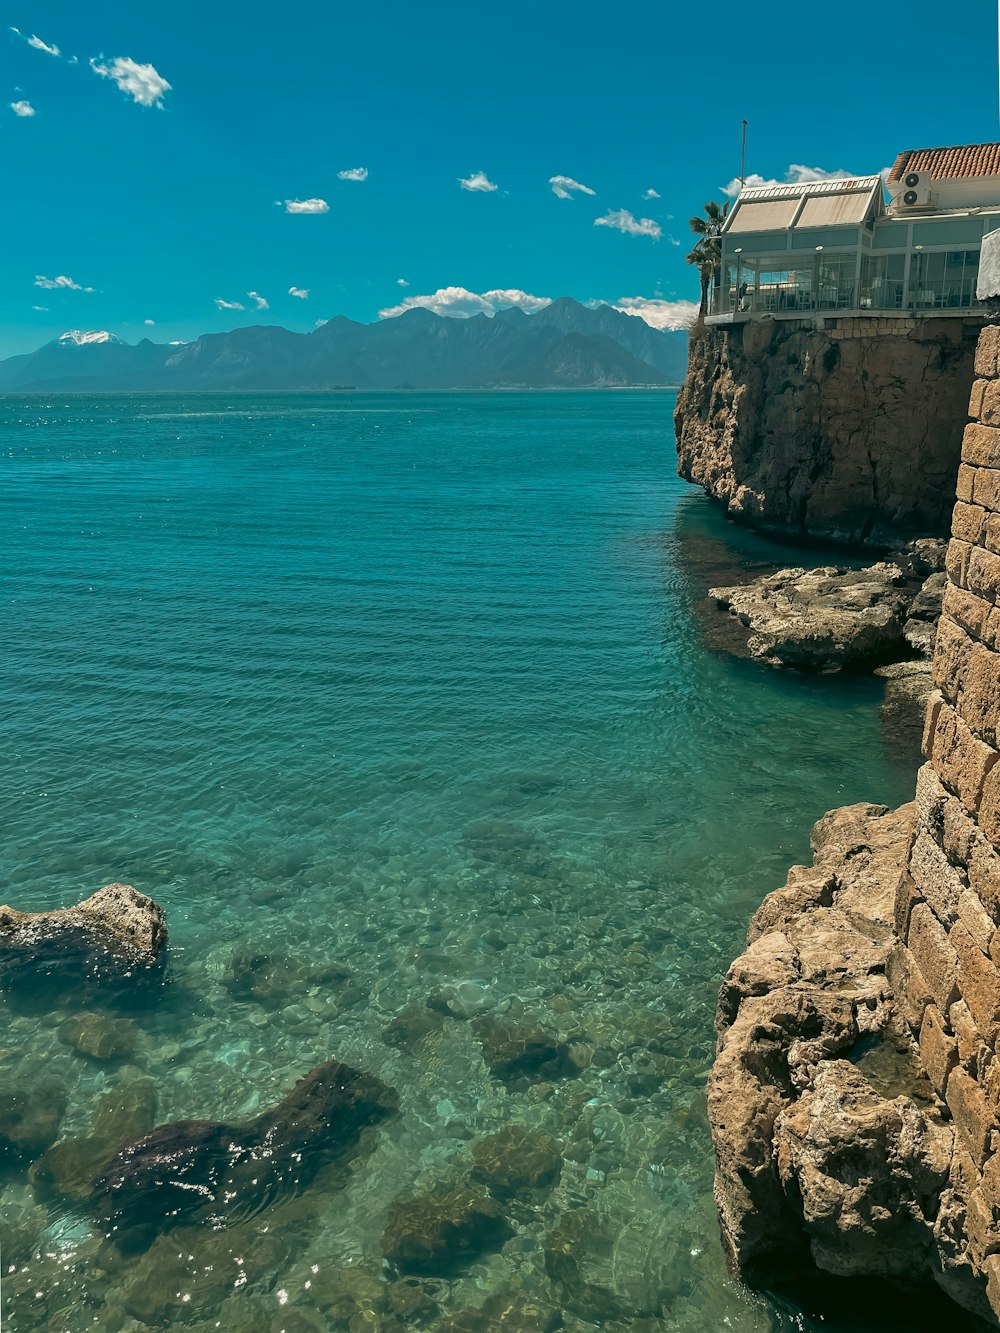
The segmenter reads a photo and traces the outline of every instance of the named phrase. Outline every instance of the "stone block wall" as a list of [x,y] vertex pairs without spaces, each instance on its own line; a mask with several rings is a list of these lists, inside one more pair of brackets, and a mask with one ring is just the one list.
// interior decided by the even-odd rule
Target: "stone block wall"
[[935,689],[927,713],[923,750],[929,762],[920,771],[917,790],[918,828],[897,893],[895,926],[902,942],[893,964],[897,1004],[917,1041],[924,1070],[951,1115],[955,1136],[951,1194],[962,1203],[952,1218],[955,1260],[985,1282],[989,1304],[1000,1318],[1000,324],[991,322],[979,334],[970,407],[971,423],[965,428],[947,563],[948,578],[933,664]]

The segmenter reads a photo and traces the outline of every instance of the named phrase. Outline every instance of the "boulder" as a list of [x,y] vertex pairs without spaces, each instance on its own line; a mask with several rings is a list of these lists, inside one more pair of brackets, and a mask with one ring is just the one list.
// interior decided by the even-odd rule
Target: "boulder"
[[114,1017],[99,1013],[82,1013],[68,1020],[60,1029],[60,1040],[78,1054],[99,1062],[111,1062],[130,1058],[134,1055],[139,1031],[135,1023],[126,1018]]
[[344,1163],[363,1154],[372,1144],[367,1132],[395,1113],[399,1105],[394,1091],[379,1080],[334,1060],[314,1068],[276,1105],[247,1124],[186,1120],[165,1124],[120,1149],[94,1181],[90,1200],[104,1233],[126,1251],[146,1250],[157,1234],[184,1222],[200,1221],[210,1214],[244,1214],[281,1196],[305,1189],[322,1167],[334,1162]]
[[22,983],[28,987],[44,979],[76,986],[81,980],[129,982],[160,974],[166,958],[167,930],[161,908],[154,901],[128,885],[113,882],[72,908],[27,913],[5,905],[0,906],[0,983],[7,987]]
[[904,626],[912,598],[903,571],[895,564],[881,562],[859,571],[833,566],[783,569],[743,585],[710,589],[709,595],[749,631],[748,648],[750,655],[769,664],[809,670],[832,671],[893,660],[905,651]]
[[482,1255],[498,1251],[514,1233],[500,1205],[480,1188],[458,1187],[446,1192],[432,1191],[396,1201],[390,1206],[382,1242],[383,1252],[390,1265],[401,1273],[435,1276],[445,1276],[459,1272]]
[[100,1097],[95,1111],[92,1133],[87,1136],[61,1140],[50,1147],[30,1166],[29,1179],[37,1198],[44,1201],[60,1198],[76,1203],[85,1203],[90,1195],[94,1176],[122,1144],[151,1130],[155,1122],[157,1100],[154,1081],[143,1078],[120,1087]]
[[718,1049],[708,1088],[708,1109],[716,1162],[715,1191],[725,1251],[733,1271],[753,1285],[770,1286],[796,1272],[887,1279],[914,1290],[940,1282],[962,1306],[989,1318],[983,1286],[954,1259],[949,1218],[966,1204],[955,1184],[958,1153],[953,1124],[937,1101],[900,1010],[906,1002],[893,915],[916,824],[916,809],[858,805],[828,813],[813,829],[813,865],[791,868],[785,886],[766,897],[751,922],[746,952],[731,966],[721,989],[717,1017]]
[[484,1060],[491,1073],[510,1087],[524,1087],[535,1081],[561,1079],[578,1075],[581,1070],[571,1057],[570,1045],[535,1027],[504,1022],[491,1018],[484,1018],[477,1022],[475,1031],[482,1047]]
[[0,1163],[30,1161],[39,1156],[55,1142],[66,1105],[66,1095],[59,1087],[43,1078],[19,1089],[0,1092]]
[[497,1199],[508,1199],[525,1192],[549,1191],[559,1180],[563,1163],[561,1150],[557,1142],[548,1135],[520,1125],[512,1125],[477,1141],[472,1148],[474,1178],[485,1184]]

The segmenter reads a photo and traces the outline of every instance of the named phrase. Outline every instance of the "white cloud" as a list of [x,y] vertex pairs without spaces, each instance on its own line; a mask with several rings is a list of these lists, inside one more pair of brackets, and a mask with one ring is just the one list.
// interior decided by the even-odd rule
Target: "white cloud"
[[27,44],[35,49],[45,52],[55,57],[59,57],[61,53],[59,48],[55,45],[48,44],[36,35],[32,35],[28,36],[15,27],[11,27],[10,31],[25,40]]
[[602,217],[595,219],[594,225],[608,227],[629,235],[640,236],[649,236],[655,240],[660,238],[662,234],[662,227],[655,221],[648,218],[642,218],[636,219],[631,212],[625,209],[611,210]]
[[621,312],[642,318],[653,328],[675,330],[686,329],[698,314],[698,303],[687,300],[668,301],[660,298],[631,297],[608,303]]
[[142,322],[147,326],[155,326],[155,321],[152,319],[146,319]]
[[64,289],[92,293],[95,288],[82,286],[66,275],[60,275],[54,278],[50,278],[37,274],[34,281],[34,286],[48,290]]
[[98,75],[112,79],[121,90],[131,96],[136,103],[145,106],[162,106],[164,94],[172,88],[169,82],[159,74],[151,64],[140,64],[128,57],[116,57],[105,65],[92,58],[90,62],[91,67]]
[[658,199],[662,196],[653,188],[648,188],[642,196],[644,201]]
[[308,299],[309,295],[309,289],[300,288],[293,285],[288,291],[288,294],[294,297],[304,300]]
[[415,308],[428,309],[440,315],[465,318],[481,313],[492,316],[499,310],[514,307],[533,313],[551,304],[550,298],[534,296],[519,289],[496,289],[478,294],[462,287],[452,286],[439,289],[433,294],[406,297],[401,304],[378,311],[380,318],[392,318]]
[[571,199],[574,191],[590,196],[595,196],[595,191],[583,184],[565,175],[556,175],[548,179],[555,197],[562,199]]
[[478,171],[465,178],[460,178],[459,182],[462,189],[474,192],[494,192],[499,188],[495,183],[491,182],[484,172]]
[[10,108],[17,117],[33,117],[36,113],[34,107],[26,100],[19,100],[10,104]]
[[404,278],[401,277],[396,279],[396,285],[406,288],[410,285],[408,281]]
[[338,179],[345,181],[362,182],[368,178],[369,173],[367,167],[358,167],[342,170],[338,172]]
[[254,291],[248,291],[247,296],[254,300],[255,304],[254,310],[259,311],[269,310],[269,304],[267,300],[258,293]]
[[46,312],[50,309],[47,307],[43,307],[39,305],[33,305],[32,309],[37,312]]
[[303,199],[289,199],[284,201],[286,214],[320,214],[329,212],[329,204],[324,200],[319,198]]
[[222,298],[215,298],[215,303],[218,310],[237,310],[241,311],[245,310],[245,306],[239,302],[231,302],[227,301]]
[[[830,170],[798,164],[790,164],[782,181],[766,178],[754,172],[745,177],[745,187],[763,187],[781,184],[797,184],[821,181],[854,178],[856,174],[842,169]],[[740,178],[734,178],[722,187],[722,193],[733,199],[739,194],[741,186]]]

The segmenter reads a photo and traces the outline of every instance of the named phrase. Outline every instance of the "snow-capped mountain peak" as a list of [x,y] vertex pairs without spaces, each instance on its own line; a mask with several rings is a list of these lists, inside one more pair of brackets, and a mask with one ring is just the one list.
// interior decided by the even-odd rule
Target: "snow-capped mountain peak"
[[68,347],[101,344],[120,344],[122,340],[107,331],[96,331],[70,330],[61,335],[57,340],[59,345]]

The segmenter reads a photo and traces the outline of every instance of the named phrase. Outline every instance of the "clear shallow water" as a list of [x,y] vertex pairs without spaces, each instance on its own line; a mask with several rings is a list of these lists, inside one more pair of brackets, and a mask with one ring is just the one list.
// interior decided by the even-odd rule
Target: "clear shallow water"
[[[186,1229],[143,1260],[112,1261],[82,1206],[43,1196],[15,1166],[0,1176],[5,1308],[11,1328],[405,1328],[406,1291],[386,1284],[380,1243],[390,1202],[420,1189],[467,1180],[474,1142],[514,1122],[552,1135],[568,1153],[557,1186],[511,1203],[515,1238],[424,1295],[423,1327],[438,1327],[491,1293],[520,1291],[561,1309],[565,1327],[764,1330],[814,1326],[808,1316],[743,1293],[723,1273],[711,1197],[711,1155],[703,1108],[716,988],[761,897],[808,853],[808,828],[827,808],[864,798],[895,804],[911,795],[912,769],[891,762],[878,727],[879,682],[784,677],[709,651],[697,626],[707,567],[787,554],[734,529],[674,474],[670,393],[524,395],[51,397],[0,398],[4,672],[0,681],[2,899],[24,909],[67,905],[118,878],[161,902],[171,930],[170,984],[156,1005],[129,1011],[120,1060],[94,1061],[67,1045],[72,1008],[37,1013],[6,1000],[0,1066],[5,1091],[52,1080],[68,1099],[59,1137],[88,1135],[100,1097],[122,1100],[155,1079],[157,1118],[246,1119],[278,1101],[299,1075],[333,1056],[379,1076],[398,1091],[402,1107],[363,1162],[224,1231]],[[459,1007],[566,1038],[582,1066],[577,1076],[508,1088],[485,1069],[475,1018],[447,1018],[423,1041],[389,1045],[385,1029],[406,1008],[464,982]],[[606,1276],[607,1302],[559,1279],[550,1252],[568,1217],[592,1279]],[[829,1311],[822,1328],[889,1327]]]

